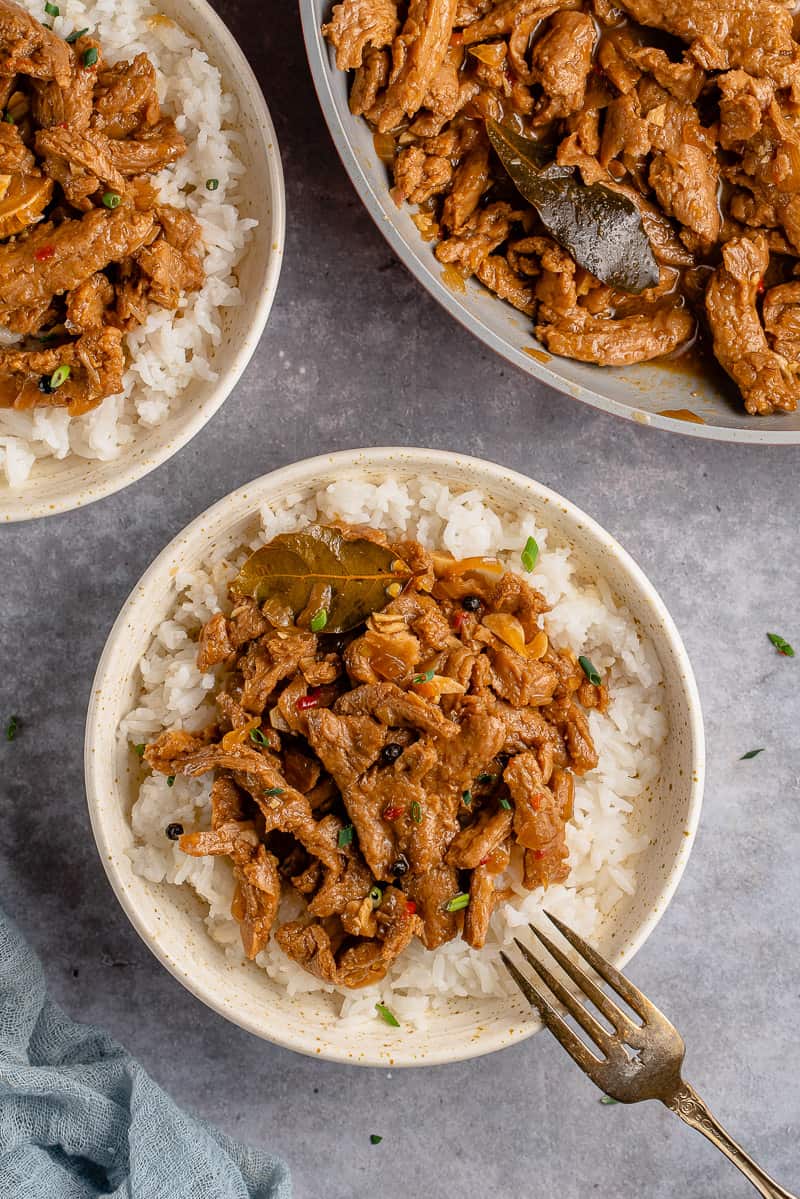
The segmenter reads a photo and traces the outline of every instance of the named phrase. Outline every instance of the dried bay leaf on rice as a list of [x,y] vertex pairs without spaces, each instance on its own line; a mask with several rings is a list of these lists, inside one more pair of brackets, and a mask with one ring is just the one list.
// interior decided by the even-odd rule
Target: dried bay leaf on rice
[[405,584],[413,576],[410,568],[389,549],[366,538],[350,536],[335,527],[312,525],[298,532],[279,535],[249,557],[230,587],[235,597],[251,596],[261,603],[276,600],[290,609],[295,619],[307,626],[317,611],[324,610],[327,614],[325,633],[343,633],[363,623],[371,613],[384,606],[390,598],[386,588],[393,583]]

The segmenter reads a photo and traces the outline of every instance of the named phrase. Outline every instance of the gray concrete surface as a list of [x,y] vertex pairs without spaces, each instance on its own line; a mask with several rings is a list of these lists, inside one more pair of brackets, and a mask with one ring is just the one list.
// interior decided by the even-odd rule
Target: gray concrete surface
[[[176,458],[125,492],[78,513],[0,531],[0,717],[17,711],[24,724],[15,743],[0,742],[0,895],[45,961],[53,993],[73,1014],[106,1025],[177,1099],[238,1137],[278,1150],[291,1162],[298,1199],[439,1199],[483,1195],[504,1199],[586,1199],[600,1193],[620,1199],[730,1199],[751,1194],[748,1185],[710,1146],[659,1106],[607,1107],[547,1035],[475,1063],[397,1073],[332,1066],[273,1048],[228,1025],[183,990],[139,941],[114,899],[94,849],[84,804],[82,769],[83,718],[95,663],[118,608],[157,550],[199,511],[244,481],[303,456],[362,444],[419,444],[478,454],[531,474],[585,508],[613,532],[646,570],[675,616],[697,671],[707,722],[709,773],[702,828],[685,880],[659,928],[632,964],[631,974],[683,1029],[688,1046],[688,1075],[739,1137],[786,1185],[800,1191],[800,869],[800,753],[797,734],[800,661],[777,657],[764,634],[775,629],[800,647],[798,540],[800,453],[787,449],[745,449],[676,437],[604,417],[511,371],[443,314],[396,262],[363,212],[329,144],[306,71],[294,6],[273,4],[255,21],[252,0],[226,0],[218,5],[251,56],[275,116],[284,157],[290,213],[286,264],[270,327],[240,385],[213,422]],[[742,752],[764,746],[761,757],[742,763]]]

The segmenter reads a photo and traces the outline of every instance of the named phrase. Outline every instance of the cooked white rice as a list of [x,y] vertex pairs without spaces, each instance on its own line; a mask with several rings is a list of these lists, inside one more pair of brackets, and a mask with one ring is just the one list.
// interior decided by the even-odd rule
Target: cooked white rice
[[[221,309],[241,304],[235,271],[256,221],[238,216],[239,183],[245,169],[239,155],[242,136],[234,130],[238,106],[234,96],[223,91],[220,73],[193,39],[161,14],[149,0],[60,0],[54,31],[63,38],[76,29],[87,28],[99,37],[105,59],[110,63],[146,52],[157,70],[159,97],[165,114],[171,116],[188,143],[187,153],[169,168],[152,178],[163,200],[189,209],[199,222],[203,232],[205,283],[201,290],[183,298],[176,313],[154,306],[145,324],[126,336],[128,365],[122,394],[106,398],[94,411],[72,419],[64,409],[43,407],[22,412],[0,408],[0,473],[14,489],[23,485],[38,458],[51,456],[61,460],[71,453],[93,460],[112,460],[135,438],[137,427],[155,426],[178,404],[192,402],[187,392],[194,380],[214,380],[213,355],[222,338]],[[36,18],[43,19],[43,0],[20,0]],[[209,192],[204,182],[218,178],[219,189]]]
[[[607,714],[589,712],[590,727],[600,756],[600,766],[586,778],[576,779],[575,816],[567,831],[571,871],[567,884],[547,891],[547,908],[590,937],[600,917],[635,888],[635,858],[648,842],[630,829],[627,817],[656,782],[667,724],[661,710],[663,673],[653,647],[640,636],[628,611],[619,605],[603,580],[581,579],[569,550],[548,544],[548,533],[530,514],[496,511],[481,491],[454,492],[430,478],[403,484],[391,478],[378,486],[362,482],[338,482],[315,494],[291,496],[260,511],[260,530],[246,549],[318,519],[338,518],[411,537],[459,556],[498,554],[509,569],[516,569],[528,535],[536,538],[541,551],[531,582],[556,606],[543,622],[552,640],[589,656],[608,681],[611,701]],[[485,949],[475,951],[458,939],[431,953],[416,939],[381,984],[353,992],[321,983],[285,956],[272,942],[256,961],[289,994],[327,991],[342,1019],[357,1022],[376,1017],[375,1004],[378,995],[405,1022],[423,1027],[427,1008],[441,1006],[454,997],[482,998],[507,992],[510,987],[497,953],[541,908],[544,891],[525,892],[517,874],[509,879],[517,898],[495,909]],[[226,602],[226,586],[247,550],[232,545],[221,547],[202,568],[176,575],[173,615],[160,625],[141,663],[141,688],[136,707],[122,722],[120,735],[134,745],[151,739],[170,726],[197,731],[214,719],[215,674],[197,670],[195,635],[203,623]],[[207,904],[206,929],[232,959],[243,960],[237,922],[229,915],[234,883],[229,863],[218,858],[190,858],[165,838],[165,826],[177,820],[188,830],[209,825],[211,780],[178,778],[170,789],[163,775],[147,775],[131,812],[136,843],[131,852],[134,871],[150,881],[191,885]],[[295,914],[302,903],[287,897],[281,918]]]

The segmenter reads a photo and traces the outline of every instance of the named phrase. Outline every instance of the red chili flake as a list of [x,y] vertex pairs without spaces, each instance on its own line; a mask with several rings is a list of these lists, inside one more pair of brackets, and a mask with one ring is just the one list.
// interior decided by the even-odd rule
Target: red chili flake
[[489,861],[490,855],[485,857],[479,862],[479,866],[483,866],[487,865]]
[[321,688],[315,688],[304,696],[299,697],[295,702],[295,706],[298,711],[305,711],[317,706],[321,698],[322,692]]
[[416,914],[417,908],[416,903],[412,900],[406,900],[406,913],[410,916]]
[[764,278],[762,277],[759,281],[756,288],[757,294],[763,294],[765,290]]
[[467,613],[460,609],[455,615],[453,622],[454,630],[459,634],[462,630]]
[[55,247],[52,245],[46,245],[37,250],[34,256],[37,261],[45,261],[53,257],[55,253]]
[[547,856],[548,852],[546,849],[538,849],[533,851],[533,855],[536,860],[540,860]]
[[451,34],[450,41],[450,46],[459,46],[463,44],[463,32],[456,31]]
[[394,821],[403,815],[405,810],[404,806],[400,805],[388,805],[383,812],[383,818],[388,821]]

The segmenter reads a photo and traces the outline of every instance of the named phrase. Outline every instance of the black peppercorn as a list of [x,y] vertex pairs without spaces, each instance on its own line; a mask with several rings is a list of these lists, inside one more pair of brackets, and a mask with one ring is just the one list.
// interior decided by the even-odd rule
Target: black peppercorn
[[468,612],[477,612],[481,606],[481,601],[479,597],[474,595],[464,596],[461,602],[461,605],[464,610]]
[[51,376],[45,375],[40,377],[38,384],[39,390],[45,394],[51,394],[55,391],[50,381]]
[[166,836],[173,841],[178,839],[184,832],[183,824],[175,822],[176,823],[170,823],[166,828]]
[[383,749],[381,753],[381,758],[384,764],[390,764],[396,761],[402,752],[402,746],[396,743],[388,743]]
[[407,873],[409,869],[409,863],[405,855],[401,854],[393,864],[392,869],[393,876],[401,876]]

